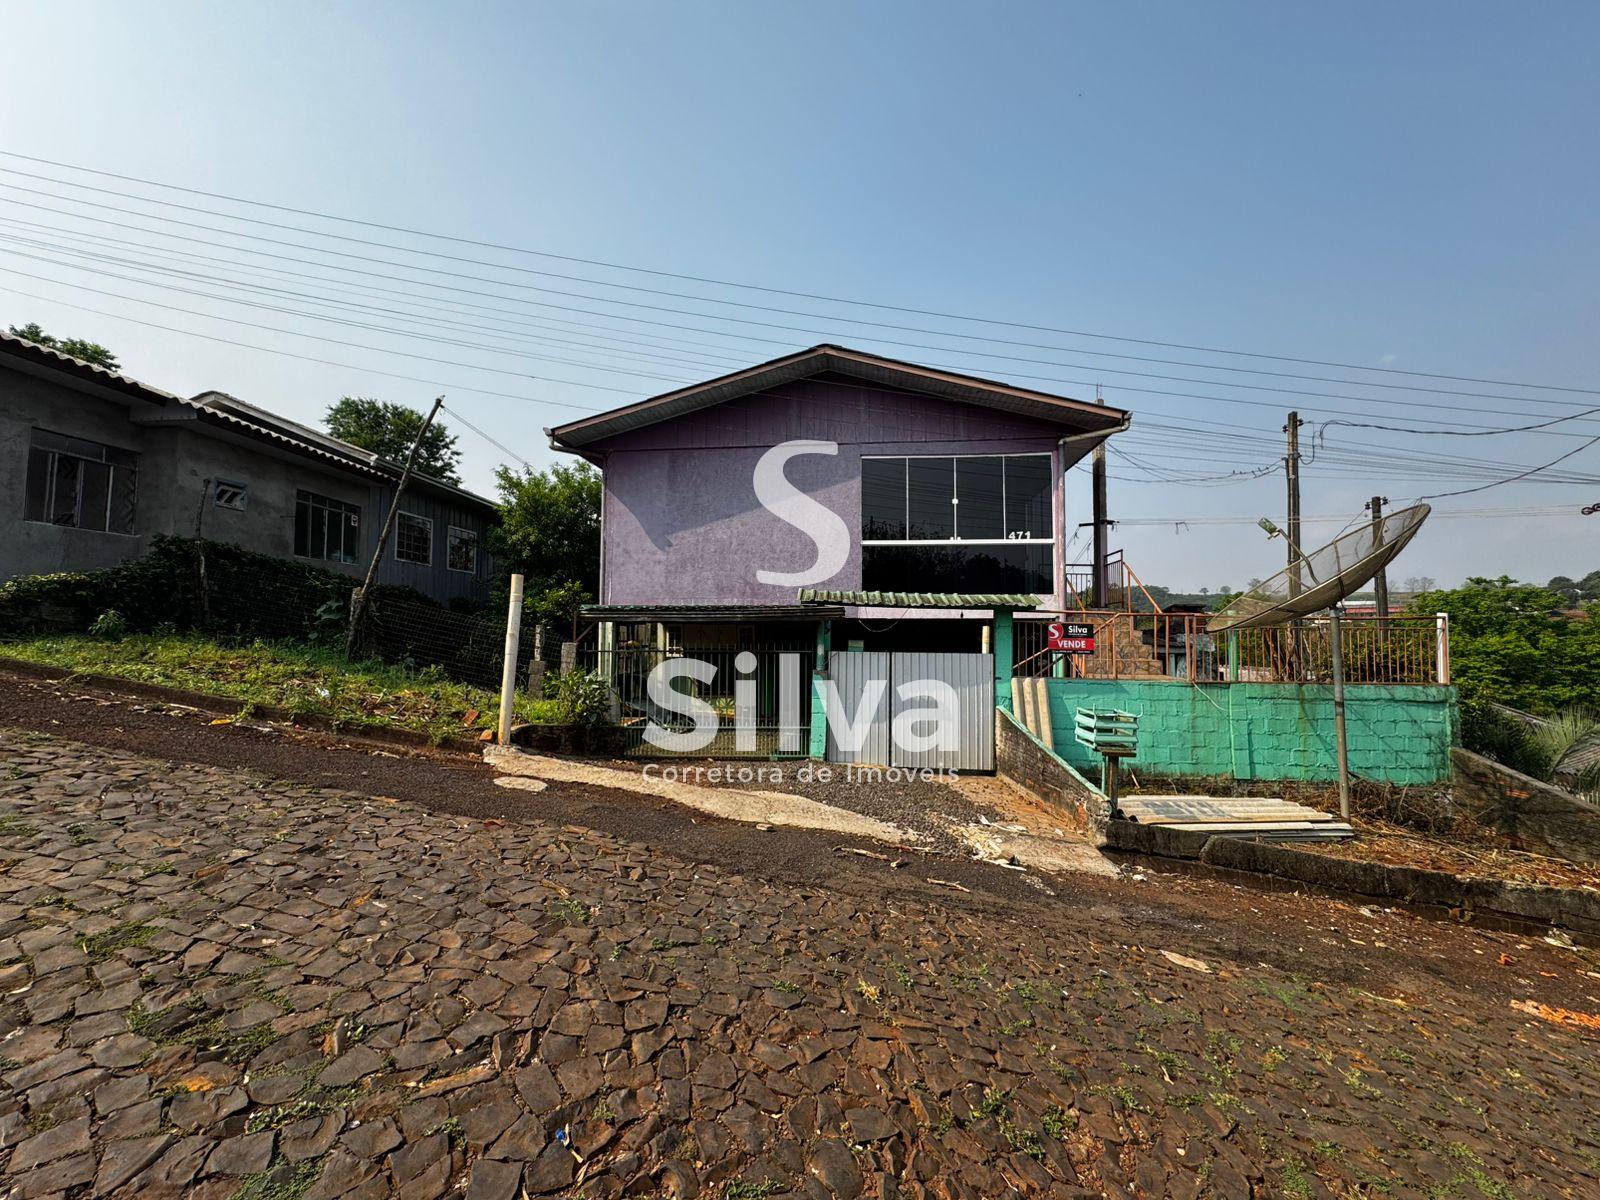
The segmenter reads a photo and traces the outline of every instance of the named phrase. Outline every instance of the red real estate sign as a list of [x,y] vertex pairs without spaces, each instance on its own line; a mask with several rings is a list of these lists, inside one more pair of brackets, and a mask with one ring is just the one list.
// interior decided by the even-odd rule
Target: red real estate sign
[[1052,622],[1047,628],[1047,649],[1072,653],[1093,653],[1095,649],[1094,629],[1092,625],[1083,623]]

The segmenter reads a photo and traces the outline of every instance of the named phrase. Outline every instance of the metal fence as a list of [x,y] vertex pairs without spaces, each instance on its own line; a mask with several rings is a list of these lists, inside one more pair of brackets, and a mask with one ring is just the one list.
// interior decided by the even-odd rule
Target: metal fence
[[[815,648],[790,645],[672,649],[655,646],[605,647],[587,640],[577,646],[576,666],[600,674],[611,686],[619,704],[624,754],[646,757],[681,755],[710,758],[773,758],[805,755],[808,751],[811,707],[810,677]],[[687,706],[680,696],[704,703],[717,718],[716,736],[706,746],[674,748],[645,741],[645,732],[652,721],[662,733],[687,736],[697,728],[693,714],[682,711]],[[666,665],[670,670],[659,677],[655,697],[651,695],[650,676]],[[670,668],[673,663],[692,666],[703,678]]]
[[[1329,620],[1325,617],[1308,618],[1294,624],[1216,634],[1208,629],[1212,614],[1073,610],[1063,612],[1018,614],[1013,628],[1013,674],[1030,677],[1121,679],[1176,679],[1210,683],[1255,682],[1327,683],[1333,678]],[[1348,615],[1341,619],[1346,683],[1354,684],[1426,684],[1449,683],[1448,624],[1443,614],[1436,617]],[[1095,630],[1093,653],[1069,653],[1049,649],[1049,625],[1054,621],[1089,625]]]
[[[416,667],[434,666],[451,679],[497,689],[501,681],[507,620],[504,609],[473,614],[463,613],[407,596],[388,594],[375,588],[363,620],[358,652],[387,662]],[[524,682],[542,674],[529,668],[537,661],[553,675],[559,668],[560,638],[546,635],[534,621],[524,619],[519,644],[517,677]]]

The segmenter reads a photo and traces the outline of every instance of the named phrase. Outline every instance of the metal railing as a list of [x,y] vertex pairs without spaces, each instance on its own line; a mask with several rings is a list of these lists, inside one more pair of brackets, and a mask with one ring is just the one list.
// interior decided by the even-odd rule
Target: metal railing
[[[1013,673],[1020,676],[1098,679],[1170,679],[1212,683],[1249,682],[1327,683],[1333,676],[1328,617],[1307,618],[1294,625],[1218,633],[1209,631],[1212,614],[1086,610],[1067,610],[1061,613],[1018,613],[1013,632]],[[1432,684],[1449,682],[1448,626],[1446,617],[1346,615],[1342,620],[1345,677],[1348,684]],[[1049,624],[1059,621],[1091,625],[1096,645],[1092,653],[1070,653],[1049,649]]]

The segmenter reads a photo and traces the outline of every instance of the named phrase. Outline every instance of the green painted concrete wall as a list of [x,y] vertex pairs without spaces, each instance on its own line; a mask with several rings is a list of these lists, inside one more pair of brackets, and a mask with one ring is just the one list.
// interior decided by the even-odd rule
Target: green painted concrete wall
[[[1055,749],[1082,773],[1099,772],[1098,757],[1074,741],[1073,722],[1076,707],[1114,708],[1139,714],[1138,757],[1126,761],[1133,769],[1173,775],[1231,775],[1240,779],[1336,780],[1332,686],[1255,683],[1193,685],[1182,682],[1051,679],[1048,684]],[[1346,692],[1347,736],[1351,771],[1359,777],[1398,784],[1430,784],[1449,778],[1450,752],[1456,721],[1456,689],[1446,686],[1351,685]]]

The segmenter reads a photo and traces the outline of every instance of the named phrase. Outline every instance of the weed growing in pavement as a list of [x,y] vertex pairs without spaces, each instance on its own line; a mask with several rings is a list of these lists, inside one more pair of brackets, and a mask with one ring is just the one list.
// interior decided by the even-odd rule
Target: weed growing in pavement
[[999,1031],[1002,1036],[1014,1036],[1024,1030],[1033,1027],[1035,1023],[1034,1019],[1030,1016],[1002,1025]]
[[250,1114],[246,1123],[246,1133],[254,1133],[282,1128],[308,1118],[317,1117],[354,1102],[361,1094],[360,1089],[353,1084],[343,1088],[326,1090],[302,1096],[278,1105],[258,1110]]
[[37,826],[31,824],[18,814],[14,813],[0,814],[0,836],[30,837],[38,834],[39,830]]
[[1297,978],[1286,982],[1279,983],[1253,978],[1249,980],[1251,987],[1259,993],[1277,1000],[1292,1011],[1299,1011],[1301,1003],[1309,994],[1309,988]]
[[93,843],[94,838],[85,833],[85,826],[79,822],[67,825],[66,829],[71,845],[75,847],[81,847]]
[[1271,1073],[1288,1058],[1287,1053],[1279,1046],[1272,1046],[1262,1054],[1262,1065],[1265,1071]]
[[687,943],[677,939],[657,937],[651,940],[650,949],[655,952],[665,952],[685,946]]
[[858,977],[856,989],[857,994],[875,1006],[881,1004],[881,989],[875,985],[869,983],[863,978]]
[[723,1192],[724,1200],[764,1200],[784,1185],[779,1181],[768,1178],[759,1182],[742,1180],[729,1182]]
[[1063,1139],[1067,1131],[1076,1127],[1076,1117],[1058,1105],[1051,1105],[1042,1115],[1042,1127],[1045,1134],[1058,1142]]
[[459,1118],[455,1116],[451,1116],[430,1130],[426,1136],[431,1136],[442,1133],[446,1136],[449,1146],[453,1149],[458,1149],[465,1146],[465,1136]]
[[914,987],[914,976],[910,968],[904,962],[896,960],[892,965],[897,980],[902,988],[909,991]]
[[1289,1159],[1280,1169],[1280,1188],[1283,1195],[1301,1200],[1312,1200],[1314,1193],[1311,1181],[1306,1175],[1302,1165],[1297,1159]]
[[79,940],[79,948],[87,955],[91,962],[102,962],[108,960],[123,949],[146,946],[158,931],[154,926],[136,922],[127,922],[115,926],[98,934],[88,935]]
[[774,980],[771,985],[776,990],[789,994],[798,994],[802,991],[799,985],[787,980]]
[[594,1107],[592,1115],[595,1119],[606,1124],[612,1124],[616,1119],[616,1114],[607,1100],[601,1099]]
[[1109,1096],[1118,1100],[1126,1110],[1149,1114],[1152,1110],[1140,1101],[1137,1096],[1126,1084],[1101,1084],[1093,1085],[1087,1090]]
[[550,902],[548,908],[553,915],[563,920],[566,924],[576,926],[589,924],[592,914],[586,906],[571,898],[563,897]]
[[299,1200],[310,1188],[320,1174],[326,1155],[292,1164],[280,1157],[263,1171],[242,1177],[240,1188],[233,1194],[231,1200]]

